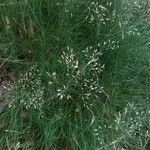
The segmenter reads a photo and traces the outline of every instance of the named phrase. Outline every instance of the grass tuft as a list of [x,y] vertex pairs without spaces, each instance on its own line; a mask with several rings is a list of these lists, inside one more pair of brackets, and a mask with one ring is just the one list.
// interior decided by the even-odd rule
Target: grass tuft
[[[50,1],[46,0],[0,0],[0,104],[0,130],[1,134],[0,141],[0,149],[19,149],[28,150],[32,149],[57,150],[131,150],[148,150],[150,146],[150,115],[149,90],[150,75],[149,68],[150,64],[149,60],[150,56],[149,47],[149,22],[148,7],[149,3],[145,0],[130,0],[126,1],[112,0],[53,0]],[[4,96],[7,95],[9,99]]]

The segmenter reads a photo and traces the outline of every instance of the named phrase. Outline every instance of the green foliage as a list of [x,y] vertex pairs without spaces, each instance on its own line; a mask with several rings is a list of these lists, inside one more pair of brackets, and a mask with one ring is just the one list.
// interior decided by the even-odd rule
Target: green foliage
[[11,95],[10,104],[0,116],[2,123],[0,127],[2,135],[0,138],[0,149],[21,149],[70,150],[106,150],[110,149],[145,150],[149,148],[150,141],[149,126],[150,125],[149,96],[149,50],[148,28],[149,22],[146,12],[146,1],[137,1],[133,0],[129,1],[109,0],[43,0],[0,0],[0,61],[6,69],[15,68],[18,72],[18,79],[15,81]]

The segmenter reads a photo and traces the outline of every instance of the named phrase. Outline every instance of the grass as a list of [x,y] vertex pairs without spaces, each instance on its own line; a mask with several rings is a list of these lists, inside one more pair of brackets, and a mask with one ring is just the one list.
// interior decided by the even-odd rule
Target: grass
[[1,65],[8,73],[13,72],[16,74],[9,104],[0,115],[2,123],[0,129],[1,134],[0,141],[0,149],[21,149],[28,150],[32,149],[57,150],[61,149],[68,150],[133,150],[148,150],[150,146],[150,126],[149,93],[150,89],[149,84],[150,79],[149,64],[150,53],[149,50],[149,20],[146,9],[146,1],[141,2],[133,0],[127,1],[106,0],[96,1],[88,0],[84,1],[74,0],[54,1],[42,0],[34,0],[30,1],[26,0],[19,1],[15,0],[0,0],[0,59]]

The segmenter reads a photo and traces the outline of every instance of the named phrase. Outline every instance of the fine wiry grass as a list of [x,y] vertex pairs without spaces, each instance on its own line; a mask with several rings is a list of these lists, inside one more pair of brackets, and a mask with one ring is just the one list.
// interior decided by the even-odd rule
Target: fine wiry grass
[[148,150],[150,146],[150,105],[149,101],[150,97],[149,93],[150,89],[149,84],[150,80],[149,67],[150,63],[149,38],[149,17],[146,0],[141,2],[133,0],[124,1],[116,0],[50,0],[0,0],[0,67],[4,67],[8,71],[15,71],[17,76],[13,84],[13,89],[11,93],[10,103],[0,115],[1,122],[0,125],[0,149],[21,149],[28,150],[32,149],[57,150],[123,150]]

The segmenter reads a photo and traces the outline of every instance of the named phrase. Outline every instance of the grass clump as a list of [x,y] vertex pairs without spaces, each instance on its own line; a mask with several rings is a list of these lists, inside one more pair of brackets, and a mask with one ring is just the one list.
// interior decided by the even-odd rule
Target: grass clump
[[141,149],[145,150],[149,149],[150,140],[149,127],[150,120],[149,103],[149,48],[148,29],[149,20],[147,17],[146,1],[137,1],[133,0],[126,2],[122,1],[104,0],[86,1],[74,0],[55,1],[41,0],[1,1],[0,24],[0,51],[1,55],[0,59],[1,65],[7,72],[15,72],[15,79],[13,82],[13,89],[11,93],[11,98],[9,103],[0,115],[2,121],[1,128],[0,149],[34,149],[57,150],[61,149],[68,150],[96,150],[119,149],[136,150]]

